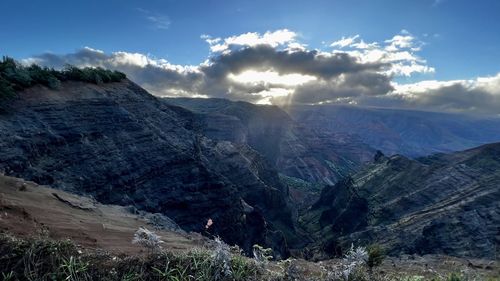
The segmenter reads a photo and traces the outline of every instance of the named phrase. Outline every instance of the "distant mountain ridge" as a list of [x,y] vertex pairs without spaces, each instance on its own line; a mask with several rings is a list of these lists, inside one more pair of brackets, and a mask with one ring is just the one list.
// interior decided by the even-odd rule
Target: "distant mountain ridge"
[[320,105],[316,106],[294,106],[287,108],[287,112],[298,122],[315,129],[354,135],[369,146],[382,151],[387,155],[400,154],[409,157],[418,157],[425,156],[435,153],[443,153],[463,150],[485,144],[500,141],[500,118],[490,117],[475,117],[470,115],[432,112],[364,107],[341,105]]

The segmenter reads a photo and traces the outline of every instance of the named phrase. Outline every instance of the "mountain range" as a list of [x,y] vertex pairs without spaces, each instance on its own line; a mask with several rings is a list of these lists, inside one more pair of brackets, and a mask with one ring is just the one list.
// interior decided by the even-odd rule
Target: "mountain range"
[[500,120],[461,115],[340,106],[300,106],[284,108],[218,99],[162,98],[153,96],[137,85],[126,79],[120,82],[101,84],[66,81],[56,90],[39,85],[21,91],[0,115],[0,170],[4,174],[75,193],[91,196],[101,203],[130,206],[138,210],[167,215],[184,230],[198,232],[210,237],[219,236],[229,244],[237,244],[248,253],[254,244],[271,247],[279,258],[309,251],[325,256],[341,254],[351,243],[369,244],[376,242],[387,248],[390,254],[413,253],[433,253],[490,258],[498,255],[500,220],[499,192],[500,144],[491,144],[460,152],[452,152],[500,140]]
[[500,118],[488,116],[405,110],[338,105],[316,105],[314,106],[293,106],[287,109],[290,115],[299,122],[311,128],[322,130],[326,129],[336,133],[346,133],[357,136],[360,140],[372,147],[388,155],[400,154],[409,157],[419,157],[437,153],[444,153],[463,150],[481,145],[498,141],[500,134]]

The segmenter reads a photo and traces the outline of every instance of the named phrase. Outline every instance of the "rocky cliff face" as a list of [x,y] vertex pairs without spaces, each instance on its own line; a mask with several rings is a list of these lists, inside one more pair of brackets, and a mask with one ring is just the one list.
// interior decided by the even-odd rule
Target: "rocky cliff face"
[[[141,210],[168,215],[185,230],[220,236],[229,244],[238,244],[248,251],[256,244],[273,247],[277,256],[286,257],[290,248],[300,249],[308,242],[331,254],[339,253],[351,243],[362,244],[377,242],[384,245],[390,254],[407,253],[429,253],[494,258],[499,255],[500,219],[500,143],[452,154],[439,154],[414,160],[398,155],[387,157],[380,153],[376,154],[374,163],[366,166],[350,177],[344,177],[354,171],[373,154],[373,150],[351,135],[311,126],[303,126],[278,108],[230,101],[189,99],[167,100],[155,98],[130,81],[100,85],[94,85],[77,82],[65,82],[58,91],[38,86],[23,91],[0,115],[0,172],[72,192],[91,195],[101,202],[123,205],[132,205]],[[303,194],[312,190],[319,193],[324,183],[337,183],[324,189],[319,200],[309,209],[311,198]],[[204,224],[211,218],[214,224],[207,229]]]
[[388,155],[399,154],[409,157],[419,157],[437,153],[444,153],[464,150],[484,144],[500,141],[500,118],[490,118],[456,114],[377,108],[366,108],[353,106],[331,105],[321,106],[298,106],[292,107],[287,111],[296,121],[318,130],[327,130],[337,133],[345,133],[357,136],[365,143],[383,152]]
[[375,162],[349,178],[323,191],[321,198],[303,219],[308,221],[308,229],[322,241],[322,248],[331,253],[338,253],[352,243],[365,244],[376,242],[385,246],[391,254],[409,253],[428,254],[445,254],[459,256],[495,258],[500,254],[500,169],[500,142],[453,154],[440,154],[416,160],[411,160],[399,155],[388,157],[378,154]]
[[213,139],[229,141],[240,144],[245,144],[257,151],[283,175],[290,181],[301,180],[310,183],[333,184],[342,178],[357,170],[363,163],[369,161],[376,151],[352,135],[339,132],[335,133],[327,129],[317,130],[308,125],[303,125],[294,121],[286,112],[275,106],[266,106],[256,105],[244,102],[236,102],[220,99],[200,99],[176,98],[165,100],[169,103],[179,105],[199,114],[202,129],[206,135]]
[[[290,246],[298,242],[288,198],[288,189],[280,183],[274,169],[252,149],[244,144],[210,139],[199,130],[199,121],[194,114],[184,109],[170,105],[152,96],[129,80],[121,82],[102,85],[92,85],[79,82],[65,82],[58,91],[37,86],[20,93],[18,99],[11,103],[8,112],[0,114],[0,169],[7,174],[73,192],[89,194],[104,203],[131,205],[143,210],[163,213],[171,217],[184,229],[222,236],[227,243],[242,245],[247,251],[256,243],[274,247],[277,253],[288,255],[287,239]],[[209,217],[215,223],[209,229],[204,228]]]

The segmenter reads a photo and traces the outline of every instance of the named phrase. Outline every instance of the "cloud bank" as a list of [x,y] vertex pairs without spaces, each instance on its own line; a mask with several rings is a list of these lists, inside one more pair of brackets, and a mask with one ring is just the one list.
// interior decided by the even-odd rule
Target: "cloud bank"
[[49,53],[40,54],[24,60],[25,63],[34,63],[59,68],[67,64],[82,66],[100,66],[125,72],[130,79],[141,85],[154,94],[160,96],[216,97],[260,103],[271,103],[280,105],[299,104],[317,104],[338,103],[459,112],[474,112],[488,114],[500,114],[500,75],[469,80],[445,81],[424,81],[412,84],[399,84],[394,81],[399,77],[410,77],[416,74],[426,74],[436,72],[418,53],[426,45],[406,30],[388,39],[380,42],[365,42],[360,35],[345,37],[331,43],[328,50],[312,49],[299,41],[300,35],[290,30],[284,29],[261,34],[253,32],[225,38],[214,38],[206,34],[201,37],[209,45],[210,51],[206,61],[197,65],[176,65],[165,60],[138,53],[120,52],[107,53],[87,47],[73,53],[60,55]]

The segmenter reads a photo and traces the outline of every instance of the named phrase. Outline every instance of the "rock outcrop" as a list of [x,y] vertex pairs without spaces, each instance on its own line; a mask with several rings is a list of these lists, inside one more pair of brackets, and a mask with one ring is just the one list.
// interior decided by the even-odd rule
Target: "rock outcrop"
[[333,186],[324,189],[320,199],[302,219],[307,222],[308,229],[321,242],[322,249],[332,254],[339,254],[352,243],[358,244],[381,243],[392,255],[404,253],[413,254],[444,254],[465,257],[477,257],[494,259],[500,255],[500,158],[500,142],[461,152],[449,154],[439,154],[416,160],[412,160],[399,155],[386,157],[378,153],[376,162],[369,165],[359,172]]

